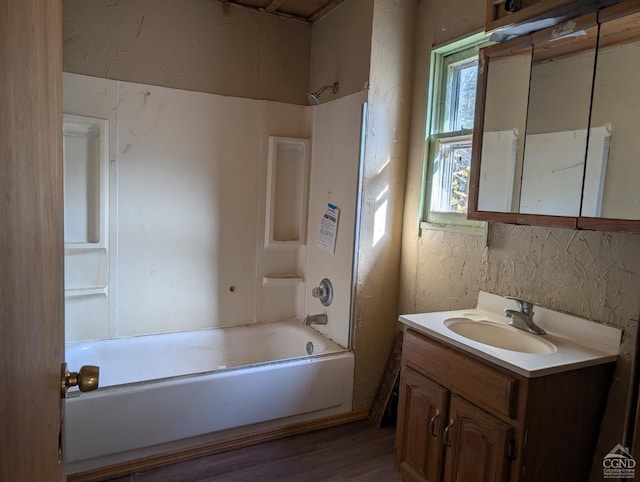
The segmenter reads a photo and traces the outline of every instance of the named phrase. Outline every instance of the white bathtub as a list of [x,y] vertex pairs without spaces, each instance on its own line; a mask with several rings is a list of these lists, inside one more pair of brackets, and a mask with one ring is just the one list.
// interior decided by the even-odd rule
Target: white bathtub
[[[71,369],[76,370],[82,365],[100,365],[100,389],[89,393],[70,392],[66,402],[67,473],[71,474],[162,452],[170,447],[189,446],[189,440],[206,436],[213,440],[233,435],[234,429],[250,430],[250,425],[273,427],[351,412],[353,380],[354,355],[298,321],[282,321],[220,329],[99,341],[68,343],[66,349],[66,359]],[[312,357],[307,352],[308,343],[314,347]]]

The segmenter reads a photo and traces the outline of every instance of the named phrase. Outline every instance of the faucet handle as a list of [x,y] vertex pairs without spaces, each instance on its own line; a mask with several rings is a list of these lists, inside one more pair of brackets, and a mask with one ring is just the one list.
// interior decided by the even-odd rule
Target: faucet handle
[[532,316],[533,314],[533,309],[534,305],[532,302],[522,299],[515,297],[510,296],[506,296],[505,298],[510,300],[514,300],[517,304],[520,311],[525,314]]
[[325,278],[321,281],[319,286],[312,289],[312,296],[319,299],[324,306],[328,306],[332,303],[333,293],[333,289],[330,279]]

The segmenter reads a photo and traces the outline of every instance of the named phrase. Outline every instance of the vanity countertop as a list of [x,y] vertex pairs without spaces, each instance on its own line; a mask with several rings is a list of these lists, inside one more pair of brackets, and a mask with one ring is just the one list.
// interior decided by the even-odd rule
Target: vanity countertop
[[[399,319],[405,325],[417,331],[529,378],[532,378],[615,361],[618,357],[622,333],[620,329],[537,306],[534,307],[534,322],[546,331],[547,335],[533,335],[509,326],[509,320],[504,314],[504,308],[517,309],[516,302],[497,295],[480,291],[477,307],[463,310],[401,315]],[[502,327],[527,337],[535,337],[553,347],[549,353],[530,353],[504,349],[475,341],[452,331],[444,321],[453,319],[464,319],[470,321],[499,323]]]

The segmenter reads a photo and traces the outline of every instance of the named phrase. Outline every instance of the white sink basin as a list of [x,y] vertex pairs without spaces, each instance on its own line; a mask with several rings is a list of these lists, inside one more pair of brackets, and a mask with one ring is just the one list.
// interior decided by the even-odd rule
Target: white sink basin
[[614,361],[618,358],[622,333],[619,329],[535,305],[535,323],[546,331],[546,335],[534,335],[508,325],[508,321],[504,314],[505,308],[518,309],[516,302],[494,294],[480,291],[476,308],[401,315],[399,320],[408,327],[434,339],[529,378],[533,378]]
[[551,343],[537,335],[530,334],[507,325],[485,320],[481,320],[477,321],[462,317],[455,317],[444,320],[444,324],[446,328],[461,336],[480,343],[505,350],[524,353],[547,354],[555,352],[557,348]]

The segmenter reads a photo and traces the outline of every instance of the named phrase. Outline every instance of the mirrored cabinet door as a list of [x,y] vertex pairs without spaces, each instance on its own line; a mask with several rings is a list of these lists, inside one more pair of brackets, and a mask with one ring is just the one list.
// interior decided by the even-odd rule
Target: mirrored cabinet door
[[580,211],[587,144],[593,75],[595,64],[598,27],[595,14],[576,19],[560,26],[537,33],[532,36],[534,42],[526,132],[519,214],[574,217],[579,216]]
[[617,18],[604,19],[601,24],[592,105],[591,123],[581,216],[631,220],[640,220],[640,190],[638,186],[640,179],[640,11]]
[[482,128],[482,144],[480,162],[477,209],[481,211],[502,212],[517,212],[518,208],[526,123],[532,53],[530,36],[515,42],[490,47],[484,50],[486,87]]

